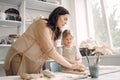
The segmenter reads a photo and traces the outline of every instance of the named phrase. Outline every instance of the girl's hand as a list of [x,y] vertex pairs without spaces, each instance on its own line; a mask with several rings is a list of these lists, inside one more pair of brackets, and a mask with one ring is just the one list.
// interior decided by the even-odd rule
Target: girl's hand
[[76,72],[76,70],[80,72],[83,71],[87,70],[86,69],[85,65],[81,64],[77,64],[79,65],[79,68],[78,69],[74,69]]
[[86,69],[86,67],[82,64],[78,63],[80,64],[77,63],[73,63],[75,64],[72,64],[72,69],[74,70],[81,71],[85,71]]

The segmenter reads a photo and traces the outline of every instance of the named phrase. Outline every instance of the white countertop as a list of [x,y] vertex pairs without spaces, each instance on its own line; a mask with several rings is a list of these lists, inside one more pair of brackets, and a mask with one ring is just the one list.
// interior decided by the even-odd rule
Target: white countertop
[[97,78],[89,78],[91,77],[84,79],[76,79],[79,80],[120,80],[120,72],[115,72],[113,73],[112,73],[101,75]]
[[[72,74],[68,73],[70,74],[60,72],[56,72],[55,74],[55,78],[51,78],[51,79],[49,77],[49,79],[45,77],[43,78],[35,79],[33,80],[72,80],[70,79],[75,80],[120,80],[120,66],[112,66],[114,67],[110,66],[102,66],[100,69],[100,74],[98,78],[92,78],[88,77],[83,79],[79,79],[82,77],[79,77],[83,75],[78,74],[74,74],[70,73]],[[4,77],[0,77],[0,80],[21,80],[20,76],[2,76]]]

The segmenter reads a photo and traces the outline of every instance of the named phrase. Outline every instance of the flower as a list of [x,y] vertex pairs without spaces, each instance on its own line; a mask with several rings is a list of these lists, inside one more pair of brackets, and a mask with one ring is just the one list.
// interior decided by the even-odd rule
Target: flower
[[95,51],[92,52],[92,54],[101,53],[101,55],[113,55],[113,50],[104,45],[100,47],[96,47]]
[[98,42],[95,40],[91,38],[89,38],[85,41],[81,42],[80,46],[80,50],[83,50],[84,53],[84,49],[87,48],[88,50],[88,55],[92,55],[90,56],[100,53],[98,54],[105,55],[113,55],[113,50],[108,47],[105,45],[100,46]]

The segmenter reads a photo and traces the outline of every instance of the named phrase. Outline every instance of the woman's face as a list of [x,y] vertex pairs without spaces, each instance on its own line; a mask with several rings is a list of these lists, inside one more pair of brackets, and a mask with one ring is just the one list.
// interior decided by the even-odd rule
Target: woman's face
[[64,25],[65,27],[65,23],[66,25],[69,17],[69,14],[64,14],[66,15],[62,15],[58,17],[57,26],[58,27],[61,29]]

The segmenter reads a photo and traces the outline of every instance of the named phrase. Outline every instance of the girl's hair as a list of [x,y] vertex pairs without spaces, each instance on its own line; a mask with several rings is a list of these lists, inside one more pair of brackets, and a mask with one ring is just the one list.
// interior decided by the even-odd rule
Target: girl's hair
[[69,14],[69,11],[63,7],[58,7],[54,9],[49,16],[48,21],[47,19],[48,23],[47,24],[52,30],[53,32],[54,30],[55,34],[54,40],[55,40],[59,39],[61,35],[61,31],[57,26],[58,17],[62,15]]
[[73,35],[71,31],[67,29],[68,30],[64,30],[62,34],[62,39],[67,38],[65,37],[71,36],[73,39]]

